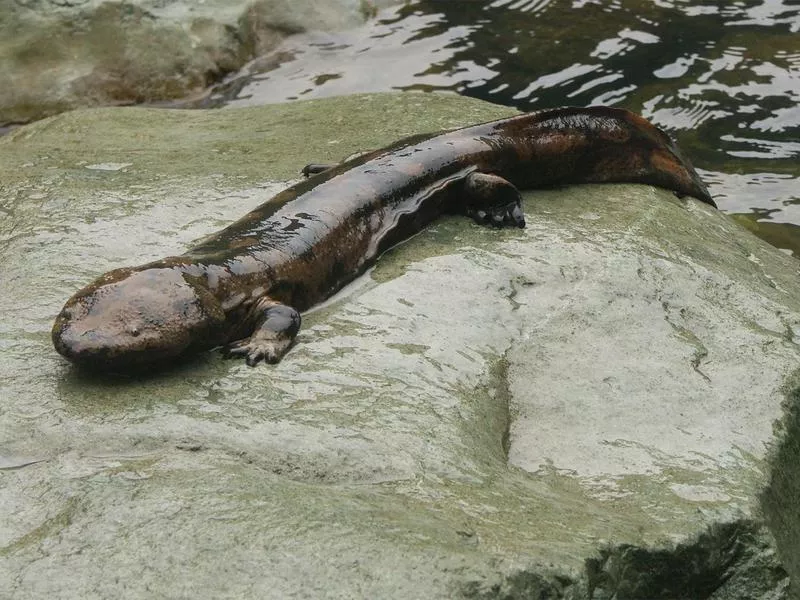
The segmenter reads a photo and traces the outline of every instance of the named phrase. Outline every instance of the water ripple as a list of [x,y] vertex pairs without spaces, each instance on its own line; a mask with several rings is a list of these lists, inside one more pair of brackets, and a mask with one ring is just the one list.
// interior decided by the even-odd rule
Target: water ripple
[[[721,208],[736,213],[743,203],[763,211],[765,200],[772,205],[771,219],[794,206],[800,155],[800,8],[794,0],[625,0],[417,0],[383,12],[379,19],[358,31],[334,34],[307,34],[290,39],[274,53],[257,60],[210,93],[202,106],[236,106],[368,91],[411,90],[447,90],[527,110],[569,105],[609,104],[639,111],[676,137],[697,166],[711,174]],[[768,175],[790,183],[774,187]]]

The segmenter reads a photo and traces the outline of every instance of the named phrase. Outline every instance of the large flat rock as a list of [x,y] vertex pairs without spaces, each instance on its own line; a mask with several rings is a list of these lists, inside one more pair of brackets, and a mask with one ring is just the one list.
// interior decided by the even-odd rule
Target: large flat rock
[[408,94],[352,97],[216,112],[103,109],[67,113],[18,130],[0,141],[0,279],[2,286],[0,377],[0,598],[154,597],[449,598],[790,598],[789,576],[800,577],[797,465],[800,263],[763,243],[716,210],[647,186],[597,185],[525,193],[526,230],[483,229],[462,218],[447,217],[382,258],[377,267],[306,317],[297,345],[278,366],[251,368],[209,352],[190,363],[147,378],[95,379],[76,373],[50,346],[49,329],[64,300],[76,289],[105,270],[173,254],[265,201],[307,162],[337,159],[415,132],[464,125],[509,114],[510,110],[454,96]]

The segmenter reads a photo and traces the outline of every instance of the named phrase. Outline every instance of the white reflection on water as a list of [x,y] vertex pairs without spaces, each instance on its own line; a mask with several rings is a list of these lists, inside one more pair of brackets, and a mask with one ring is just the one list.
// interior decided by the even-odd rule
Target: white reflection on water
[[764,172],[743,174],[718,172],[698,169],[699,174],[708,187],[712,197],[730,213],[747,213],[756,212],[769,214],[772,221],[786,223],[800,223],[800,176]]
[[535,80],[526,88],[514,95],[515,100],[530,98],[534,91],[541,89],[549,89],[558,86],[562,86],[572,82],[584,75],[600,69],[602,65],[596,64],[591,65],[576,63],[558,72],[550,73],[540,76]]
[[443,16],[414,14],[396,23],[377,22],[370,26],[346,32],[332,33],[312,32],[291,37],[272,54],[283,58],[276,67],[266,72],[252,75],[248,72],[259,71],[258,59],[229,82],[244,77],[248,81],[235,98],[229,100],[225,105],[233,107],[316,98],[354,93],[378,92],[401,89],[408,86],[439,88],[448,88],[460,82],[483,82],[497,75],[495,71],[468,60],[457,61],[439,74],[436,67],[452,60],[465,45],[473,27],[444,27],[439,35],[418,36],[419,31],[430,29],[443,21]]
[[745,150],[727,150],[727,153],[732,156],[744,158],[791,158],[796,156],[800,157],[800,142],[793,142],[766,140],[748,137],[740,137],[732,135],[725,135],[720,138],[723,141],[743,144],[748,148]]
[[505,7],[514,10],[519,10],[523,12],[539,12],[544,10],[554,0],[494,0],[490,5],[491,8],[498,8]]
[[722,118],[733,114],[721,108],[718,102],[707,100],[699,100],[692,103],[686,103],[676,102],[675,96],[668,96],[658,95],[644,103],[642,114],[647,118],[660,127],[673,130],[678,129],[694,129],[709,120]]

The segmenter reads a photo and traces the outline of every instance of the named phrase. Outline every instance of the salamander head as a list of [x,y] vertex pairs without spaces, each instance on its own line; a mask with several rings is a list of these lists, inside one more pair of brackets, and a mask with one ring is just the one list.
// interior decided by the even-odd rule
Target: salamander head
[[58,352],[78,366],[97,370],[116,371],[158,364],[183,354],[190,348],[210,348],[219,343],[226,317],[215,297],[204,287],[176,268],[148,268],[143,270],[119,269],[108,273],[74,295],[66,304],[56,319],[52,332],[53,343]]

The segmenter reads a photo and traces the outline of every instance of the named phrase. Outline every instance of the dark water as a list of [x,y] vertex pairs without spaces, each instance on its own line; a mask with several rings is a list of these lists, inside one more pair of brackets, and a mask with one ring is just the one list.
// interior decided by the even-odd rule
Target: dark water
[[261,58],[214,89],[202,104],[206,106],[236,106],[366,91],[409,90],[448,90],[524,110],[570,105],[611,104],[640,112],[676,137],[703,176],[719,206],[769,241],[800,256],[800,0],[496,0],[492,1],[422,0],[391,9],[362,29],[342,34],[307,34],[293,38],[271,55]]

